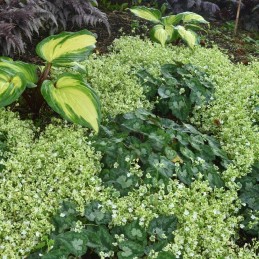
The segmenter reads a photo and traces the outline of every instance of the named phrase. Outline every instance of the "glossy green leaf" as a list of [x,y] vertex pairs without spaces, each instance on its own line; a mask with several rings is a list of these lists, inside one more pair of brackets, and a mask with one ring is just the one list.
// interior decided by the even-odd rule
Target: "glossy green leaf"
[[161,12],[158,10],[154,8],[149,8],[142,6],[137,6],[129,9],[132,13],[139,17],[152,22],[159,23],[161,18]]
[[82,30],[78,32],[64,32],[57,35],[53,35],[46,38],[37,45],[36,50],[37,54],[44,60],[57,66],[70,66],[70,63],[84,60],[90,52],[94,49],[96,41],[95,37],[92,33],[87,30]]
[[158,42],[163,46],[165,46],[166,41],[170,38],[170,36],[166,30],[165,29],[163,25],[159,24],[157,25],[156,25],[151,29],[150,34],[151,39],[153,39],[153,40]]
[[65,252],[66,250],[66,254],[70,254],[76,256],[81,256],[85,254],[87,250],[87,245],[88,239],[87,234],[86,236],[84,232],[77,232],[69,231],[58,235],[55,239],[55,241],[53,250],[57,250],[64,249]]
[[182,26],[178,25],[180,26],[175,27],[175,28],[178,32],[181,38],[186,42],[189,47],[193,49],[196,44],[197,44],[197,40],[198,40],[197,36],[193,31],[187,30]]
[[88,86],[84,81],[81,76],[68,73],[65,73],[60,76],[55,84],[49,80],[44,81],[41,88],[42,95],[52,109],[58,113],[64,118],[70,121],[80,125],[89,127],[93,129],[97,132],[99,131],[100,117],[100,105],[99,100],[96,94],[93,89]]
[[0,66],[0,70],[4,70],[5,71],[8,73],[15,75],[15,74],[20,73],[23,75],[26,80],[27,87],[32,87],[38,81],[37,70],[37,66],[23,62],[19,61],[14,61],[6,59],[7,60],[1,59]]
[[158,254],[157,259],[174,259],[179,258],[175,256],[172,252],[168,251],[162,251]]
[[26,81],[22,75],[18,73],[15,75],[9,73],[3,70],[0,70],[0,107],[3,107],[8,105],[12,103],[19,98],[21,94],[22,94],[26,87]]
[[126,259],[141,258],[144,254],[144,247],[137,243],[133,241],[131,241],[127,240],[129,241],[124,241],[120,242],[119,247],[122,251],[118,252],[118,258],[121,259]]
[[107,224],[111,222],[112,217],[110,212],[106,212],[102,211],[102,207],[100,202],[96,201],[91,201],[90,204],[87,205],[84,212],[84,215],[89,221],[94,222],[97,224]]
[[181,13],[183,22],[185,23],[194,22],[209,24],[209,22],[205,20],[202,16],[192,12],[183,12],[185,13]]
[[148,228],[148,232],[150,235],[154,235],[156,236],[158,240],[162,240],[167,239],[171,240],[173,237],[173,231],[175,231],[177,227],[178,222],[177,218],[173,215],[169,216],[159,216],[158,218],[154,218],[150,223]]

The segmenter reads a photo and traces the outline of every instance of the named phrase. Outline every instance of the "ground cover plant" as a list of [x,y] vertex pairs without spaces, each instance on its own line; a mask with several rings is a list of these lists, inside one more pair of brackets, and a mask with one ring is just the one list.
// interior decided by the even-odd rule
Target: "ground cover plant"
[[[256,258],[257,245],[238,247],[238,231],[247,231],[251,237],[256,237],[257,207],[251,199],[251,193],[244,194],[249,185],[239,192],[241,176],[255,177],[248,175],[258,156],[258,92],[257,61],[247,67],[233,64],[217,49],[196,48],[194,52],[182,47],[165,47],[132,37],[125,37],[115,42],[113,52],[103,57],[94,56],[84,63],[90,72],[86,76],[97,92],[106,89],[105,94],[100,96],[105,111],[100,136],[89,136],[89,132],[79,127],[53,121],[41,135],[30,121],[22,121],[10,111],[1,110],[1,147],[2,151],[1,170],[2,183],[1,192],[2,219],[9,218],[1,223],[1,254],[6,255],[29,255],[38,257],[41,252],[46,259],[65,255],[88,256],[131,258],[146,256],[154,258],[166,256],[203,258],[210,257]],[[170,116],[170,107],[163,115],[165,100],[169,105],[174,80],[186,99],[184,109],[188,100],[193,108],[186,118],[184,124]],[[122,97],[124,93],[120,86],[132,84],[136,82],[134,93],[139,87],[139,100],[149,96],[145,110],[139,101],[133,109],[130,103],[126,106]],[[117,94],[116,109],[111,119],[108,110],[113,97],[112,93]],[[176,68],[166,73],[160,68],[167,63]],[[116,59],[118,64],[109,72],[107,64]],[[194,93],[203,98],[196,102],[190,102]],[[163,89],[166,85],[170,90],[165,99]],[[218,140],[208,136],[206,132],[214,133]],[[65,204],[58,210],[58,205],[63,199]],[[185,172],[194,172],[190,179]],[[152,110],[159,114],[161,118],[152,114]],[[202,87],[213,90],[206,93]],[[6,204],[15,204],[10,210]],[[169,142],[173,135],[176,142]],[[115,115],[130,111],[127,115]],[[112,72],[116,75],[113,83]],[[102,83],[98,86],[98,76]],[[28,210],[32,216],[28,220]],[[166,232],[170,225],[171,232]],[[20,217],[16,218],[18,209]],[[245,75],[241,80],[240,73]],[[136,111],[139,104],[141,109]],[[197,85],[198,89],[191,89]],[[202,154],[203,149],[208,151]]]
[[[183,46],[164,46],[139,37],[124,36],[114,41],[107,54],[101,55],[97,51],[87,59],[67,67],[54,65],[48,80],[48,85],[63,73],[78,77],[91,86],[100,98],[102,115],[98,134],[84,127],[61,120],[58,115],[44,107],[34,120],[22,97],[10,107],[0,107],[0,256],[4,258],[192,258],[257,258],[259,251],[258,231],[259,227],[258,201],[259,123],[259,62],[254,57],[248,65],[232,63],[227,55],[215,46],[208,48],[195,46],[192,50]],[[12,77],[23,77],[20,72],[15,75],[11,68],[21,69],[17,64],[23,64],[23,71],[28,71],[23,63],[2,57],[2,73]],[[10,86],[10,82],[4,83],[2,79],[0,89]],[[49,41],[40,42],[40,49]],[[55,40],[60,35],[49,38]],[[45,57],[49,52],[43,52]],[[19,110],[20,114],[12,112]]]

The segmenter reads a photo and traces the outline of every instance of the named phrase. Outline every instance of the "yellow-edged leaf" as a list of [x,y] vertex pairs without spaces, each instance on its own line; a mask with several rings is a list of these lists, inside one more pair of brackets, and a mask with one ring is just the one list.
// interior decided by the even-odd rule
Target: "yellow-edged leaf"
[[58,113],[64,118],[70,121],[80,125],[89,127],[93,129],[97,132],[99,131],[100,119],[100,103],[98,98],[96,94],[93,89],[86,84],[81,76],[68,73],[65,73],[60,76],[55,84],[48,80],[44,81],[41,88],[42,95],[52,109]]
[[8,105],[12,103],[19,98],[21,94],[22,94],[26,87],[26,81],[24,77],[20,74],[13,75],[3,70],[0,70],[0,107],[3,107]]
[[152,22],[159,23],[162,15],[160,11],[158,9],[152,8],[148,8],[144,6],[137,6],[129,9],[132,13],[139,17]]
[[64,32],[57,35],[53,35],[46,38],[37,45],[36,50],[37,54],[44,60],[57,66],[69,66],[71,62],[81,61],[84,60],[95,47],[96,39],[92,33],[87,30],[82,30],[78,32]]

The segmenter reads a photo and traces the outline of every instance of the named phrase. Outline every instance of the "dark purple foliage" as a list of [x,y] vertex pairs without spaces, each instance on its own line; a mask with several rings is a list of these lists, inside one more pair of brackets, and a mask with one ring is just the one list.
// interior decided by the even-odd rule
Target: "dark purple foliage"
[[108,20],[106,15],[97,8],[93,6],[91,0],[26,0],[22,1],[14,0],[0,0],[0,55],[8,55],[13,56],[16,52],[21,53],[25,52],[26,46],[26,39],[31,40],[34,33],[39,33],[39,30],[49,30],[51,34],[60,30],[66,30],[68,24],[81,26],[89,24],[94,25],[99,22],[104,23],[109,33],[110,31]]

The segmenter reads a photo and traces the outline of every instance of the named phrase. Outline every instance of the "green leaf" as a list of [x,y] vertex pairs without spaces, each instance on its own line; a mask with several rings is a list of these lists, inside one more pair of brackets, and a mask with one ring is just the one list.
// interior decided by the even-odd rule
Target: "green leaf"
[[127,238],[131,240],[139,243],[143,245],[146,245],[146,242],[147,236],[144,228],[140,226],[138,221],[134,221],[128,224],[124,227],[125,231],[125,234]]
[[114,239],[109,232],[107,227],[101,226],[90,226],[86,228],[88,229],[84,232],[85,234],[88,238],[87,246],[94,249],[98,252],[102,252],[100,251],[106,252],[110,251],[113,249],[113,245],[111,244],[115,241]]
[[144,247],[137,243],[133,241],[131,241],[127,240],[129,241],[124,241],[119,243],[119,248],[123,251],[118,252],[118,258],[121,259],[126,259],[141,258],[144,254]]
[[3,107],[8,105],[12,103],[19,98],[21,94],[22,94],[26,87],[26,81],[22,74],[18,73],[15,75],[9,73],[5,71],[0,69],[0,107]]
[[110,223],[111,219],[111,213],[106,212],[102,212],[101,209],[102,206],[100,202],[96,201],[91,201],[89,205],[86,206],[84,214],[86,218],[90,221],[94,222],[97,224],[106,224]]
[[84,232],[77,233],[79,232],[74,232],[70,231],[59,235],[55,238],[54,248],[52,249],[57,249],[64,248],[62,249],[66,250],[67,254],[71,254],[75,256],[81,256],[85,254],[87,250],[87,245],[88,239],[87,234],[86,236]]
[[173,237],[173,231],[176,230],[178,222],[176,216],[172,215],[168,216],[159,216],[158,218],[154,218],[150,223],[148,229],[148,233],[151,235],[155,235],[159,241],[160,240],[168,239],[171,241]]
[[175,26],[169,25],[165,25],[165,30],[168,34],[169,36],[167,40],[167,42],[171,42],[174,41],[179,38],[179,36],[178,31],[173,27]]
[[194,47],[197,43],[198,39],[197,35],[193,31],[187,30],[182,26],[179,25],[176,27],[175,28],[178,32],[181,38],[186,42],[189,47],[193,49]]
[[55,84],[49,80],[44,81],[41,88],[42,95],[52,109],[58,113],[64,118],[70,121],[80,125],[89,127],[93,129],[97,132],[99,131],[100,117],[100,105],[99,100],[96,94],[93,89],[88,86],[84,81],[81,76],[68,73],[63,73],[57,80]]
[[[35,258],[40,259],[38,258],[46,259],[67,259],[69,255],[68,251],[67,250],[63,248],[64,249],[60,248],[62,249],[53,249],[45,255],[44,254],[41,258],[38,253],[37,257],[36,255]],[[30,257],[28,258],[30,259]],[[32,257],[31,259],[33,259]]]
[[142,6],[137,6],[129,9],[132,13],[139,17],[147,20],[152,22],[159,23],[162,15],[160,11],[154,8],[149,8]]
[[34,84],[38,81],[37,72],[37,66],[19,61],[5,60],[0,60],[3,62],[0,62],[0,70],[10,73],[14,75],[18,73],[21,73],[25,79],[27,84],[27,87],[31,87],[36,85]]
[[182,14],[181,12],[183,22],[185,23],[194,22],[209,24],[209,22],[205,20],[202,16],[192,12],[183,12]]
[[78,214],[78,213],[76,210],[76,206],[74,203],[66,201],[64,201],[63,203],[62,201],[61,207],[57,215],[54,216],[52,220],[52,224],[53,224],[55,228],[55,232],[53,233],[58,234],[62,233],[65,231],[70,229],[75,226],[77,220]]
[[43,59],[48,62],[56,66],[69,66],[73,62],[80,61],[84,60],[95,47],[96,39],[92,33],[87,30],[82,30],[78,32],[64,32],[57,35],[53,35],[46,38],[37,45],[36,50],[37,54]]
[[163,251],[159,253],[157,257],[157,259],[176,259],[177,257],[171,252],[167,251]]
[[171,15],[163,17],[162,18],[161,20],[164,25],[176,25],[181,21],[182,17],[182,15],[180,14],[176,14],[178,15]]
[[157,24],[159,25],[156,25],[151,29],[150,34],[151,39],[158,42],[164,47],[167,40],[169,40],[171,37],[172,36],[167,33],[169,32],[170,34],[170,31],[165,30],[165,27],[163,25]]

